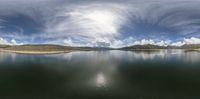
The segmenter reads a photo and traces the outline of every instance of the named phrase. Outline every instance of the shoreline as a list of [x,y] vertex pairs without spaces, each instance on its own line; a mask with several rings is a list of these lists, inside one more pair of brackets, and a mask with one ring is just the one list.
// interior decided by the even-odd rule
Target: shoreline
[[[20,50],[22,51],[16,50],[9,50],[1,49],[0,47],[0,52],[6,52],[20,54],[35,55],[39,55],[52,54],[56,54],[67,53],[75,51],[79,51],[78,50],[69,50],[67,51],[68,50],[64,51],[32,51]],[[118,49],[116,50],[127,51],[151,51],[166,50],[185,50],[185,52],[200,52],[200,49],[136,49],[126,50]],[[79,52],[80,51],[81,51],[80,49]]]
[[25,54],[30,55],[28,54],[33,55],[38,55],[51,54],[55,54],[66,53],[73,52],[71,51],[22,51],[10,50],[6,50],[0,49],[1,52],[7,52],[19,54]]

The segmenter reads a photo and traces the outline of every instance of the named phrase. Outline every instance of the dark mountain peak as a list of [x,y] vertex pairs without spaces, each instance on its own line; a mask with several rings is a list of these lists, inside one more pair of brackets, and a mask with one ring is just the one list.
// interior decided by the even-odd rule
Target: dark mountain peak
[[144,45],[134,45],[127,47],[121,48],[124,49],[164,49],[168,47],[156,45],[150,44],[146,44]]
[[200,44],[186,44],[180,47],[183,47],[181,48],[190,49],[188,48],[192,49],[191,48],[193,49],[200,48]]

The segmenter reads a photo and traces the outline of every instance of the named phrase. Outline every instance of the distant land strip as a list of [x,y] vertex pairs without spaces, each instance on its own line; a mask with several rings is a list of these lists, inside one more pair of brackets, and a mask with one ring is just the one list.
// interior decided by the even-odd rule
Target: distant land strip
[[161,46],[148,44],[144,45],[136,45],[120,48],[113,48],[95,47],[75,47],[65,46],[49,44],[43,44],[33,45],[29,44],[31,45],[0,45],[0,51],[10,52],[24,54],[53,54],[62,53],[66,53],[74,51],[84,51],[101,50],[152,50],[169,49],[184,49],[188,51],[199,51],[200,53],[200,44],[188,44],[181,46]]

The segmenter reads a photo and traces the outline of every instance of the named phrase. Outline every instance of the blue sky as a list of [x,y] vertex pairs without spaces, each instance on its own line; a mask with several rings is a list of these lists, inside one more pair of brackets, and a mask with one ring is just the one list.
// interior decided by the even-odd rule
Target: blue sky
[[5,44],[58,44],[72,46],[90,46],[113,47],[119,47],[140,44],[153,44],[165,46],[166,45],[175,45],[179,46],[185,44],[200,44],[200,5],[199,7],[200,1],[198,0],[125,0],[0,0],[0,43]]

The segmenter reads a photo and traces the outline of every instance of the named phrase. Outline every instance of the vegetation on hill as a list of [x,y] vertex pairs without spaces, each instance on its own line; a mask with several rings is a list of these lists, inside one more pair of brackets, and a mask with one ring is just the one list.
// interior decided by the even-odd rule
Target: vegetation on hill
[[186,44],[182,46],[161,46],[155,45],[147,44],[145,45],[135,45],[127,47],[121,48],[119,49],[126,50],[138,50],[141,49],[139,50],[144,49],[199,49],[200,48],[200,44]]
[[8,50],[23,51],[62,51],[77,50],[91,50],[91,48],[85,48],[71,47],[67,46],[55,45],[42,44],[40,45],[24,45],[12,46],[4,48],[4,50]]
[[[13,46],[7,45],[0,45],[0,49],[13,51],[24,51],[41,52],[45,52],[62,51],[66,51],[83,50],[115,50],[111,48],[100,48],[84,47],[75,47],[65,46],[57,45],[45,44],[41,44],[39,45],[17,45]],[[194,44],[179,46],[181,47],[175,46],[161,46],[155,45],[148,44],[144,45],[135,45],[122,48],[117,49],[120,50],[146,50],[163,49],[198,49],[200,48],[200,44]]]
[[181,48],[186,49],[199,49],[200,48],[200,44],[186,44],[182,46],[181,47]]
[[120,48],[125,50],[128,49],[126,50],[131,49],[137,49],[135,50],[139,49],[137,50],[142,49],[165,49],[167,47],[155,45],[148,44],[146,45],[135,45],[127,47],[122,48]]
[[4,45],[0,44],[0,48],[6,48],[11,46],[8,45]]

